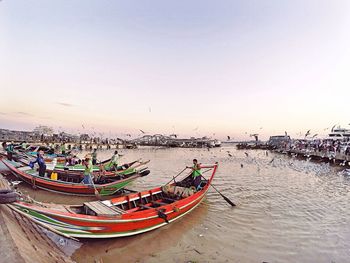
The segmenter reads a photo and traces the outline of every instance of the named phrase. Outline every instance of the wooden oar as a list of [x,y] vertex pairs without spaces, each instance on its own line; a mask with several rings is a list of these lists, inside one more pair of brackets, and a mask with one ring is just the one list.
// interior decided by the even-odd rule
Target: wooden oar
[[[212,184],[210,184],[211,188],[212,186],[214,190],[215,188],[216,192],[218,192],[224,199],[224,200],[232,206],[236,206],[234,203],[225,196]],[[207,181],[208,181],[202,174],[201,176]]]
[[164,185],[168,185],[172,180],[176,180],[175,179],[176,178],[181,174],[187,169],[189,168],[185,167],[183,170],[174,177],[173,178],[173,179],[172,179],[167,183]]
[[94,176],[90,174],[90,175],[91,182],[94,188],[94,192],[95,196],[99,199],[101,199],[101,196],[98,191],[93,181],[93,178],[91,176]]

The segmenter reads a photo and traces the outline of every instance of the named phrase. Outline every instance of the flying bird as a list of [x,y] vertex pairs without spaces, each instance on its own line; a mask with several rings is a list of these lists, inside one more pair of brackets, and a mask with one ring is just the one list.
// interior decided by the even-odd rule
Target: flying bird
[[315,134],[311,137],[314,138],[319,134]]
[[143,130],[139,129],[141,132],[141,133],[145,134],[145,132]]
[[306,138],[309,134],[310,136],[310,131],[312,130],[308,130],[306,134],[305,135]]
[[256,142],[257,140],[258,142],[258,134],[250,134],[250,137],[254,137]]
[[250,155],[246,152],[244,152],[247,158],[248,156]]

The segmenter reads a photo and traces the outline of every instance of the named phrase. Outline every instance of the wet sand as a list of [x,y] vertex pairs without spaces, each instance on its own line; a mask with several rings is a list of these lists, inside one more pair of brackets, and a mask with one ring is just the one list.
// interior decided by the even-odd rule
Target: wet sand
[[[338,174],[339,168],[327,165],[298,160],[285,156],[271,153],[267,157],[264,151],[249,150],[247,157],[243,151],[238,151],[232,146],[206,150],[208,149],[165,149],[143,148],[135,150],[120,150],[124,155],[121,162],[128,162],[139,158],[150,159],[149,167],[151,174],[136,181],[128,188],[145,189],[163,184],[179,172],[195,158],[204,163],[219,162],[219,169],[213,184],[228,198],[239,205],[232,209],[213,189],[208,193],[207,198],[201,205],[189,214],[165,227],[143,234],[131,237],[105,240],[84,240],[82,246],[74,252],[72,258],[78,262],[93,262],[98,259],[107,262],[262,262],[347,262],[350,257],[350,231],[348,227],[350,222],[350,178]],[[65,196],[40,190],[34,191],[28,186],[20,185],[21,190],[41,201],[78,204],[88,199]],[[99,158],[103,159],[110,156],[112,151],[99,152]],[[228,156],[227,150],[231,153],[232,157]]]

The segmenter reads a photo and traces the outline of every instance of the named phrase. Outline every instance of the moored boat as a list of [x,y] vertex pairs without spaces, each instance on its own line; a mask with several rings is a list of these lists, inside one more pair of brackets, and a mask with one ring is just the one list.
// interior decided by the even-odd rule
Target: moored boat
[[212,165],[202,165],[201,168],[210,168],[212,174],[208,180],[202,180],[199,190],[195,190],[191,185],[191,175],[188,175],[184,180],[174,183],[144,191],[131,194],[103,201],[86,202],[81,205],[36,204],[23,201],[18,201],[10,205],[21,213],[25,213],[33,219],[66,235],[79,238],[107,238],[129,236],[138,234],[152,230],[161,227],[178,219],[190,212],[199,205],[204,198],[210,186],[216,172],[218,164]]
[[114,178],[103,177],[99,177],[94,184],[90,185],[81,183],[83,177],[83,173],[68,173],[64,171],[56,171],[55,179],[47,172],[47,176],[43,177],[38,176],[38,172],[36,170],[29,167],[21,167],[17,168],[11,163],[0,158],[0,161],[14,174],[19,178],[34,187],[36,187],[50,191],[59,192],[65,194],[89,196],[95,195],[95,190],[97,190],[99,194],[105,196],[114,194],[136,179],[149,173],[149,170],[137,170],[133,173],[115,176]]
[[[112,172],[112,173],[120,171],[121,172],[126,170],[130,168],[136,168],[146,164],[150,161],[149,160],[145,161],[135,160],[137,161],[129,162],[131,163],[126,163],[117,167],[116,171],[115,171],[109,167],[109,165],[108,161],[101,162],[101,164],[95,165],[93,167],[93,171],[96,172],[101,171]],[[81,164],[77,164],[75,165],[69,166],[62,164],[58,164],[53,167],[56,171],[57,170],[80,171],[81,172],[85,170],[85,166]]]

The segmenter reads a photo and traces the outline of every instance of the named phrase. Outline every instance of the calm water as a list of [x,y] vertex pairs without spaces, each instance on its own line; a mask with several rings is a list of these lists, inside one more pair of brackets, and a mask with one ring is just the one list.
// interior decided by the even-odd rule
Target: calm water
[[[350,177],[338,175],[339,168],[311,162],[297,160],[283,155],[277,155],[270,153],[267,157],[264,151],[238,151],[233,147],[224,147],[214,149],[164,149],[144,148],[136,150],[121,150],[123,161],[127,162],[139,158],[150,159],[149,167],[151,174],[136,181],[128,188],[143,189],[160,185],[169,181],[172,176],[178,173],[195,158],[204,163],[219,162],[219,169],[214,180],[215,187],[239,206],[232,208],[212,189],[205,200],[196,210],[178,221],[157,230],[140,235],[126,238],[92,241],[86,241],[72,256],[77,262],[93,262],[102,258],[103,262],[186,262],[190,261],[205,262],[350,262],[350,206],[349,202],[350,192]],[[24,185],[20,189],[41,201],[64,203],[80,203],[88,198],[74,198],[46,192],[41,190],[34,191]],[[99,152],[98,158],[103,159],[108,158],[112,152]],[[226,151],[230,151],[231,158]]]

